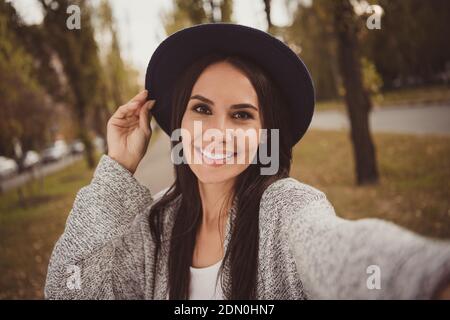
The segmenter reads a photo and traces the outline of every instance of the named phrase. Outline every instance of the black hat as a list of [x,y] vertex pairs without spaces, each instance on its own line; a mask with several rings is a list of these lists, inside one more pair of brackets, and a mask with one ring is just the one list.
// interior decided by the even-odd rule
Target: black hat
[[241,25],[229,23],[212,23],[210,24],[202,24],[180,30],[166,38],[158,47],[152,56],[147,69],[145,87],[149,93],[149,99],[156,99],[156,103],[151,112],[162,129],[170,136],[171,107],[173,88],[178,76],[195,60],[209,53],[222,53],[242,56],[251,60],[261,67],[278,86],[288,105],[290,117],[293,144],[297,143],[305,133],[312,119],[314,108],[314,89],[311,77],[306,67],[299,57],[284,43],[266,32],[253,28]]

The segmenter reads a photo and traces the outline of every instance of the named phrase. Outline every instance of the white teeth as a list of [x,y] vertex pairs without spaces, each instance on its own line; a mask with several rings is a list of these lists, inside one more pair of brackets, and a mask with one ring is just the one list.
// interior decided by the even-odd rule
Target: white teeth
[[232,152],[228,152],[225,154],[214,154],[210,152],[205,150],[201,150],[201,153],[206,157],[213,160],[221,160],[233,157],[234,153]]

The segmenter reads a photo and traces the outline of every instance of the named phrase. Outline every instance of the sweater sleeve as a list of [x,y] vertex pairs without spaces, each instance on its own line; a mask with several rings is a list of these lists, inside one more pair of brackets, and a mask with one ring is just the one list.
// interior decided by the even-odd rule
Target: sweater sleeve
[[55,246],[49,264],[45,288],[45,298],[50,299],[117,299],[142,298],[144,280],[144,259],[143,246],[146,245],[146,250],[151,250],[152,244],[149,237],[143,237],[143,225],[146,219],[145,215],[153,200],[149,190],[138,183],[131,173],[110,157],[103,155],[97,167],[92,180],[90,184],[79,191],[77,195],[66,223],[65,229]]
[[[289,247],[296,263],[297,269],[307,295],[313,299],[431,299],[443,285],[450,285],[450,242],[421,236],[390,222],[374,218],[368,218],[357,220],[348,220],[337,217],[334,209],[323,192],[290,178],[291,182],[280,189],[281,197],[289,200],[283,209],[289,211],[288,228]],[[305,198],[305,193],[310,195]]]

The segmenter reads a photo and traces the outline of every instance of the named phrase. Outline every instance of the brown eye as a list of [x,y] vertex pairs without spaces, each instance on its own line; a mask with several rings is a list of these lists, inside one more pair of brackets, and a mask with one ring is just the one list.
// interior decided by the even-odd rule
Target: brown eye
[[193,110],[198,113],[205,114],[211,114],[211,110],[210,109],[207,105],[203,104],[198,104],[193,107]]
[[233,114],[233,118],[242,120],[253,119],[253,116],[250,114],[246,112],[240,111],[242,112],[237,112]]

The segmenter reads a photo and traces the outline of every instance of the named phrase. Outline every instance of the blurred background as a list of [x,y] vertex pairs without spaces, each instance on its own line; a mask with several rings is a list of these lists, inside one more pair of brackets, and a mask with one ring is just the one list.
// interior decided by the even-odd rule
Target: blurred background
[[[340,216],[350,219],[376,217],[392,221],[419,234],[436,238],[450,238],[450,40],[450,0],[378,0],[370,1],[348,0],[86,0],[0,0],[0,299],[43,299],[43,289],[49,257],[55,243],[62,231],[77,191],[89,182],[101,154],[106,152],[105,138],[106,122],[115,109],[142,89],[147,64],[154,50],[165,37],[185,27],[208,22],[231,22],[251,26],[269,32],[289,45],[304,61],[310,70],[315,83],[317,98],[316,110],[310,130],[295,148],[291,176],[325,191]],[[173,181],[168,137],[152,122],[154,133],[147,153],[134,176],[154,194]]]

